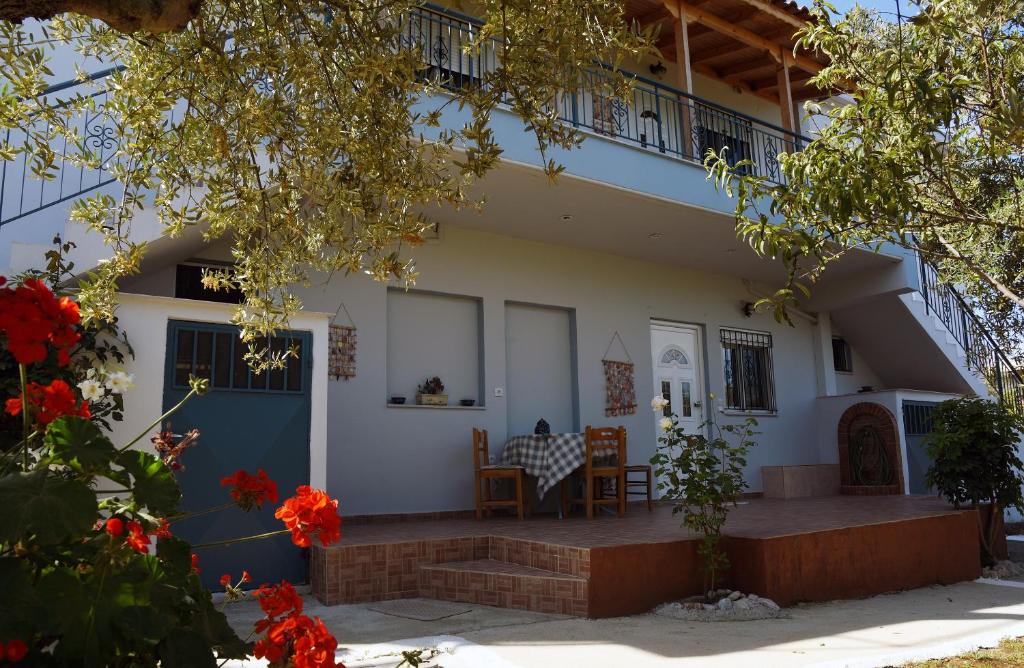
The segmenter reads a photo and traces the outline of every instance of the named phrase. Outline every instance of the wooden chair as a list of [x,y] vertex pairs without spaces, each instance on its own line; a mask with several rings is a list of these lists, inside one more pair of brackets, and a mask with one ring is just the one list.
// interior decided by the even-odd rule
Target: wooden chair
[[[588,520],[594,518],[595,506],[615,505],[619,516],[624,515],[626,498],[625,468],[626,452],[626,431],[623,426],[592,429],[589,425],[586,429],[586,441],[585,464],[579,470],[583,477],[584,497],[571,498],[571,485],[563,485],[562,490],[563,516],[567,516],[572,505],[585,505]],[[614,480],[615,496],[606,496],[603,482]]]
[[[646,496],[647,509],[651,512],[652,508],[653,474],[651,465],[629,465],[625,466],[625,482],[626,496],[635,495]],[[637,479],[630,479],[630,473],[641,473],[644,477]]]
[[[518,519],[524,519],[525,507],[523,481],[525,471],[523,467],[511,465],[491,465],[489,460],[488,437],[487,431],[473,428],[473,452],[476,516],[478,520],[482,519],[485,510],[497,507],[515,507]],[[507,479],[514,482],[515,499],[492,499],[491,490],[491,480]]]

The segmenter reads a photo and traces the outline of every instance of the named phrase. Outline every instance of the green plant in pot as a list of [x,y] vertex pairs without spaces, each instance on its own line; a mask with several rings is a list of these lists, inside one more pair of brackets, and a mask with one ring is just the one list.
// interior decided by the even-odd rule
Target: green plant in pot
[[992,565],[996,560],[994,547],[1003,528],[1002,511],[1012,507],[1024,513],[1024,467],[1017,451],[1024,431],[1024,418],[1009,412],[999,404],[979,398],[961,398],[940,402],[933,413],[933,431],[925,437],[925,448],[932,462],[926,474],[926,483],[935,489],[955,507],[969,506],[977,511],[983,564]]
[[445,387],[443,383],[439,377],[426,378],[418,387],[417,392],[417,402],[421,405],[448,405],[448,395],[444,393]]

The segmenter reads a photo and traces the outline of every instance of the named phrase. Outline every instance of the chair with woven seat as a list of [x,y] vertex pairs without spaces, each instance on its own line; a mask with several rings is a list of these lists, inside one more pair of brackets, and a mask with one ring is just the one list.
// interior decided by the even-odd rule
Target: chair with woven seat
[[[652,508],[653,476],[652,466],[648,465],[625,465],[625,492],[627,496],[646,496],[647,509],[651,512]],[[642,474],[642,477],[631,479],[629,475],[637,473]]]
[[[624,427],[593,428],[587,425],[586,432],[585,464],[578,470],[583,477],[583,496],[572,498],[571,485],[563,485],[563,516],[567,516],[573,504],[585,506],[588,519],[594,518],[595,507],[610,505],[616,507],[617,515],[622,516],[625,512],[626,492],[625,473],[626,447],[626,431]],[[605,482],[614,482],[615,496],[607,496]]]
[[[476,519],[482,519],[485,512],[497,507],[515,507],[518,519],[524,519],[525,507],[523,486],[524,468],[520,466],[508,465],[491,465],[489,458],[488,435],[487,430],[473,428],[473,456],[476,511]],[[503,479],[512,481],[515,493],[515,499],[492,499],[491,481]]]

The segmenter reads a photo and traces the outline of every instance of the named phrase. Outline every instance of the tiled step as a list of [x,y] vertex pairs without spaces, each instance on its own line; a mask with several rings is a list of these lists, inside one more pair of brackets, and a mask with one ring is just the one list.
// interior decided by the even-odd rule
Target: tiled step
[[588,581],[584,578],[492,559],[475,560],[421,565],[419,569],[419,591],[421,596],[443,600],[487,605],[549,613],[586,616],[588,605]]

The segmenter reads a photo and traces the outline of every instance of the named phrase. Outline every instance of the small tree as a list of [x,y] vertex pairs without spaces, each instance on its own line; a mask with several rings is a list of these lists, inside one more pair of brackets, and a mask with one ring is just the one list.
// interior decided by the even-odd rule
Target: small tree
[[1012,507],[1024,512],[1024,496],[1022,492],[1024,467],[1017,453],[1024,427],[1024,419],[1009,412],[997,403],[977,398],[962,398],[939,403],[933,415],[933,431],[925,438],[926,450],[933,461],[926,474],[926,482],[957,508],[966,504],[978,511],[982,504],[988,504],[988,521],[984,522],[979,511],[978,518],[983,560],[988,566],[996,561],[992,549],[1001,523],[997,521],[1003,509]]
[[[659,478],[658,489],[676,502],[672,514],[683,512],[683,526],[701,534],[702,540],[699,550],[704,574],[704,588],[707,593],[716,589],[721,573],[729,568],[729,560],[721,546],[722,529],[731,508],[735,506],[747,486],[743,476],[747,453],[754,444],[756,420],[751,417],[738,424],[719,425],[713,417],[701,424],[697,434],[686,434],[675,414],[670,413],[659,422],[664,435],[659,437],[658,452],[650,459]],[[651,407],[657,412],[662,412],[668,404],[662,397],[655,397]],[[732,443],[727,435],[737,442]]]

